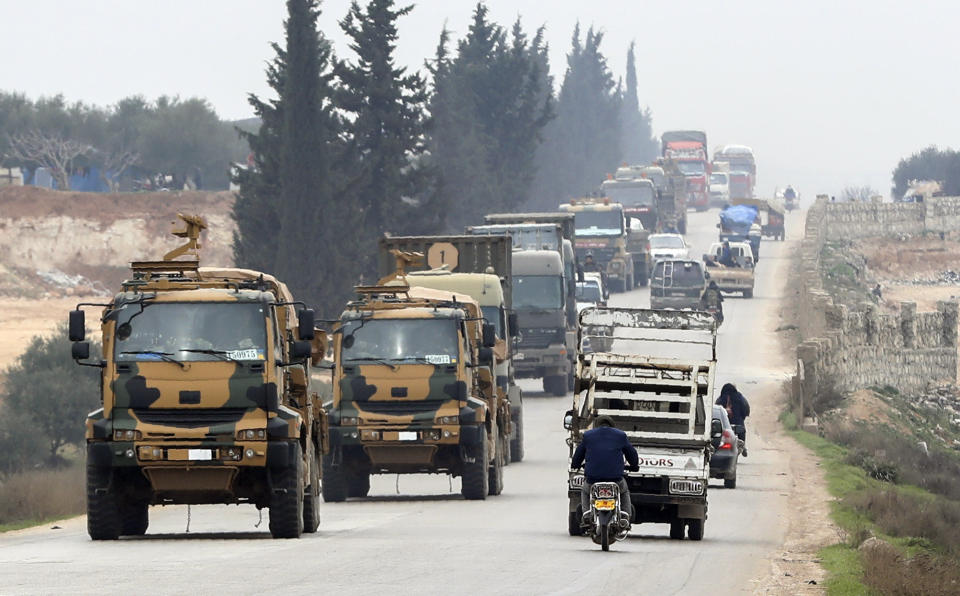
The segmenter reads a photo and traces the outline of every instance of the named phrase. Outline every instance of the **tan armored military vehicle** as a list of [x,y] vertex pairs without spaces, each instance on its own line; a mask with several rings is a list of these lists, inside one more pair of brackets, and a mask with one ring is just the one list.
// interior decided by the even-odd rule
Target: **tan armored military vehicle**
[[368,495],[371,474],[442,473],[461,477],[463,497],[478,500],[503,491],[502,469],[509,456],[509,407],[498,399],[495,383],[495,326],[484,323],[479,304],[467,295],[411,286],[404,272],[407,264],[423,257],[419,254],[394,251],[399,261],[397,274],[380,280],[376,286],[358,287],[359,299],[348,304],[334,331],[334,376],[333,399],[329,410],[331,449],[324,459],[323,497],[327,502]]
[[[88,532],[94,540],[114,539],[121,535],[142,535],[147,531],[149,505],[169,504],[249,503],[269,510],[269,530],[274,537],[299,537],[302,532],[315,532],[319,524],[319,463],[325,423],[324,412],[309,387],[311,352],[324,352],[314,337],[313,312],[294,300],[285,284],[264,273],[239,269],[199,268],[198,235],[207,226],[201,217],[180,215],[184,228],[173,233],[187,239],[187,244],[167,254],[162,261],[132,262],[132,276],[107,304],[80,304],[69,316],[74,358],[81,364],[101,368],[103,407],[89,415],[86,422]],[[90,363],[83,307],[102,306],[101,323],[103,353]]]

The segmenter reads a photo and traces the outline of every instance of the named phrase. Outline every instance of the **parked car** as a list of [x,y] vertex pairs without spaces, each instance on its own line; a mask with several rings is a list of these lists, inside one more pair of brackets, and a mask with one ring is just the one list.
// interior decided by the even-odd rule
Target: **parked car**
[[737,438],[724,408],[714,404],[712,417],[711,438],[713,449],[710,461],[710,477],[723,479],[725,488],[736,488],[738,456],[739,457]]

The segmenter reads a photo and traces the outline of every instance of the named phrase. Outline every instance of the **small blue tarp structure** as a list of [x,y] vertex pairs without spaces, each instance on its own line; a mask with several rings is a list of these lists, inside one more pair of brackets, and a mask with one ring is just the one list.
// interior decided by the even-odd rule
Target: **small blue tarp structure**
[[758,214],[758,207],[751,205],[737,205],[725,208],[720,214],[721,229],[722,231],[745,235],[749,232],[751,226],[755,221]]

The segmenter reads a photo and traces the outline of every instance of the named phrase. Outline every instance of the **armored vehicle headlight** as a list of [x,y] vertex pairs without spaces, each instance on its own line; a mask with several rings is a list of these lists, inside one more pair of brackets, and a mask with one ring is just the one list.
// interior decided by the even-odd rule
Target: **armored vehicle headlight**
[[341,425],[348,426],[354,426],[358,425],[359,421],[357,417],[345,416],[341,418]]
[[114,432],[113,437],[115,441],[127,441],[140,440],[142,436],[140,431],[136,430],[129,430],[115,429]]
[[443,425],[452,424],[458,424],[459,420],[459,416],[442,416],[438,419],[438,423]]
[[266,436],[265,430],[261,429],[257,431],[257,438],[262,439],[264,439]]
[[253,458],[255,454],[253,449],[248,448],[245,452],[246,457],[249,458]]
[[250,440],[254,439],[256,432],[252,429],[247,429],[245,432],[245,438],[249,440]]

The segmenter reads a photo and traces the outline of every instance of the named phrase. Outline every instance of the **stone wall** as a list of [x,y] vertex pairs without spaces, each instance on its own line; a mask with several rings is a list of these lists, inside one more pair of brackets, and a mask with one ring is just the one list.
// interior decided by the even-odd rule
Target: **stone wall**
[[800,408],[829,383],[838,391],[849,391],[865,387],[890,385],[905,393],[924,389],[929,381],[957,380],[958,348],[958,305],[955,301],[939,302],[935,312],[917,313],[915,302],[902,302],[897,314],[880,314],[873,303],[854,305],[841,305],[823,288],[820,270],[821,252],[825,242],[908,234],[960,232],[960,197],[942,197],[915,204],[863,203],[830,203],[820,198],[808,211],[801,249],[800,273],[802,286],[798,312],[798,325],[802,341],[797,350],[798,373],[794,383]]

